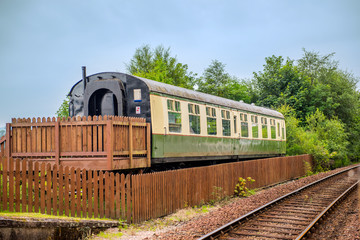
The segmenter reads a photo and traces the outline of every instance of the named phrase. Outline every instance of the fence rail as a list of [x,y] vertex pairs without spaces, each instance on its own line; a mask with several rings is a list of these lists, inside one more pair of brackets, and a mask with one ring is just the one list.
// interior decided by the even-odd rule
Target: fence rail
[[113,116],[109,117],[108,116],[102,117],[62,118],[13,119],[12,122],[6,125],[6,134],[4,139],[0,140],[0,156],[19,158],[26,158],[53,164],[97,170],[106,170],[150,167],[151,163],[150,134],[150,125],[144,121],[146,119]]
[[0,193],[1,203],[0,207],[1,211],[20,212],[37,212],[61,216],[69,216],[89,218],[95,217],[120,218],[129,222],[139,222],[172,213],[186,206],[194,206],[214,200],[220,197],[232,195],[236,184],[239,177],[252,177],[257,181],[250,187],[257,188],[305,175],[304,161],[311,162],[311,155],[300,155],[302,156],[284,157],[231,163],[213,166],[137,175],[126,175],[92,170],[88,170],[53,164],[23,160],[2,158],[0,162]]

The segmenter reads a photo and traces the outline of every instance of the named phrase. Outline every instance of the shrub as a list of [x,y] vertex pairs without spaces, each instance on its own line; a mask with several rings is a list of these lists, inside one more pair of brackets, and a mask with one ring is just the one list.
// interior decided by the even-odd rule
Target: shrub
[[250,177],[248,177],[245,179],[241,177],[239,177],[238,182],[235,187],[235,188],[234,192],[235,196],[244,197],[246,197],[254,194],[254,192],[248,189],[246,186],[247,183],[251,184],[252,183],[256,181]]
[[305,176],[309,176],[313,175],[312,167],[310,163],[306,161],[304,161]]
[[278,110],[285,116],[287,132],[287,155],[311,154],[314,158],[314,171],[319,172],[333,168],[344,166],[349,164],[347,148],[349,144],[348,140],[348,135],[345,131],[345,126],[341,121],[336,118],[329,119],[319,110],[317,110],[313,113],[307,116],[305,121],[303,122],[296,118],[296,115],[293,109],[287,105],[283,105]]

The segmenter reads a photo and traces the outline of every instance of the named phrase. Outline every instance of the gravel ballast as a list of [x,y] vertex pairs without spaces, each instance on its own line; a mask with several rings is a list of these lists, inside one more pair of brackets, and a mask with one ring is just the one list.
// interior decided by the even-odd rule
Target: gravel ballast
[[[291,181],[258,191],[256,194],[246,198],[232,198],[222,203],[218,206],[210,209],[208,213],[199,213],[179,221],[172,222],[168,219],[178,218],[188,214],[186,209],[180,210],[179,212],[166,217],[157,219],[147,222],[130,227],[130,229],[113,229],[108,231],[109,233],[113,232],[115,233],[121,231],[124,235],[120,238],[110,238],[113,239],[196,239],[220,227],[226,223],[238,218],[243,215],[275,199],[293,191],[310,183],[337,172],[344,170],[346,168],[340,168],[325,173],[321,173],[296,180]],[[321,233],[325,231],[327,235],[319,235],[320,239],[330,239],[325,236],[336,236],[330,231],[335,231],[340,232],[339,228],[345,229],[340,233],[346,235],[346,239],[360,239],[359,227],[359,209],[354,209],[354,206],[358,206],[359,194],[354,194],[354,199],[350,200],[351,204],[348,210],[343,211],[347,213],[341,219],[342,223],[336,223],[336,219],[340,219],[335,217],[329,223],[337,227],[325,227]],[[100,237],[95,237],[92,239],[103,239]],[[152,224],[149,230],[149,222]]]
[[[195,239],[220,227],[226,223],[231,221],[283,195],[291,192],[299,188],[324,177],[340,171],[346,168],[342,168],[331,171],[303,178],[260,191],[253,195],[247,198],[242,198],[220,208],[205,215],[193,219],[179,227],[170,231],[152,237],[152,239]],[[348,234],[358,234],[354,236],[347,239],[358,239],[355,237],[359,237],[359,229]],[[352,217],[359,219],[359,215],[357,211],[357,216]]]

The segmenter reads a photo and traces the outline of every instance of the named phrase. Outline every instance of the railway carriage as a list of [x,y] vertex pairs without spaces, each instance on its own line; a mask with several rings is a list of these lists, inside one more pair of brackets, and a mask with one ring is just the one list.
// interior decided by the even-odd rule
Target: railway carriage
[[286,131],[284,118],[282,114],[274,110],[231,100],[170,85],[143,78],[115,72],[106,72],[87,76],[83,72],[83,79],[74,85],[69,94],[70,98],[69,109],[70,116],[114,115],[146,118],[146,121],[151,123],[152,143],[152,164],[191,161],[252,158],[277,156],[285,154],[286,138]]

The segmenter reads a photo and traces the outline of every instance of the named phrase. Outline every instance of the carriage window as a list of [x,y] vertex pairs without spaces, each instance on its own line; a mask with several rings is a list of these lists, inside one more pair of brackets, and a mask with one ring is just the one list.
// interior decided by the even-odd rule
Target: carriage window
[[282,139],[285,139],[285,126],[283,125],[285,125],[283,121],[282,124]]
[[168,110],[174,110],[174,106],[173,108],[174,104],[174,101],[172,100],[167,100],[167,104]]
[[213,117],[216,117],[216,109],[214,108],[212,108],[211,111]]
[[190,133],[195,134],[200,134],[200,117],[199,112],[200,114],[199,107],[200,106],[192,104],[188,104],[189,113],[189,117]]
[[276,130],[275,121],[274,119],[270,119],[271,131],[271,139],[276,139]]
[[181,111],[180,106],[180,102],[179,101],[175,101],[175,111],[181,112],[179,111]]
[[200,114],[199,105],[195,105],[195,114]]
[[252,128],[252,134],[253,138],[257,138],[259,137],[258,126],[258,117],[254,115],[251,116]]
[[268,138],[268,131],[267,122],[267,118],[263,117],[261,117],[262,131],[262,138]]
[[207,120],[207,131],[208,135],[215,135],[217,134],[216,119],[216,112],[215,108],[207,107],[206,106]]
[[188,108],[189,114],[193,114],[194,112],[194,104],[188,104]]
[[230,126],[230,112],[225,110],[221,110],[222,121],[223,135],[224,136],[229,136],[231,135]]
[[237,131],[237,116],[234,115],[234,120],[233,118],[234,122],[234,132],[236,135]]
[[241,137],[249,137],[248,123],[247,120],[247,114],[240,113],[242,114],[240,114],[241,128]]
[[168,112],[169,130],[169,132],[177,132],[177,133],[181,132],[181,113],[180,102],[178,101],[171,100],[167,100]]
[[278,121],[277,125],[278,131],[278,135],[280,138],[280,123]]

